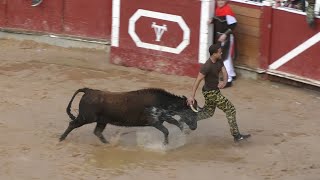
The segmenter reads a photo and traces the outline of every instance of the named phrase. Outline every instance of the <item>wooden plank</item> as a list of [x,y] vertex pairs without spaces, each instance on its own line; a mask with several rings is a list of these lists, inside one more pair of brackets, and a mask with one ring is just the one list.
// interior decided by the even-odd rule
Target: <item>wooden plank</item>
[[242,4],[229,4],[236,15],[236,19],[238,20],[238,24],[235,32],[236,38],[236,42],[238,46],[238,58],[235,62],[235,64],[255,69],[260,67],[259,61],[260,55],[260,40],[261,36],[260,31],[262,11],[261,7],[254,8],[250,6],[246,6]]
[[236,20],[237,18],[238,23],[245,25],[256,27],[260,27],[260,19],[251,17],[249,17],[241,15],[236,15]]
[[[256,58],[249,56],[239,55],[238,60],[235,61],[235,65],[247,67],[252,69],[256,69],[260,67],[259,66],[258,63],[257,58]],[[244,61],[245,59],[245,63]]]
[[251,36],[243,35],[236,35],[238,47],[240,51],[241,49],[241,53],[249,55],[251,55],[255,56],[259,54],[259,39]]
[[242,15],[244,16],[256,18],[260,18],[261,16],[261,10],[259,9],[253,9],[245,7],[243,7],[235,5],[230,5],[234,13],[238,15]]
[[259,51],[259,46],[260,42],[259,38],[254,37],[252,36],[240,34],[236,34],[238,49],[238,58],[235,63],[238,65],[240,65],[252,68],[257,68],[259,67],[259,63],[258,59],[260,54]]
[[260,31],[259,27],[255,27],[242,24],[239,23],[236,29],[236,32],[240,34],[243,34],[252,36],[256,37],[260,37]]

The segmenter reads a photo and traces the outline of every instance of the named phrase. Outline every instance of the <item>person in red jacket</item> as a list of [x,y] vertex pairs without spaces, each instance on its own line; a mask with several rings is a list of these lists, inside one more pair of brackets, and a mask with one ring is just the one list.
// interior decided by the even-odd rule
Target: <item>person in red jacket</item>
[[235,17],[235,15],[228,3],[228,0],[216,0],[215,16],[211,19],[209,21],[210,24],[214,24],[213,43],[213,44],[217,43],[221,43],[223,51],[222,58],[224,62],[224,65],[227,71],[228,75],[228,79],[226,87],[228,87],[232,86],[232,82],[236,77],[236,73],[234,69],[233,62],[235,58],[236,53],[237,50],[235,44],[234,29],[235,29],[237,25],[237,21]]

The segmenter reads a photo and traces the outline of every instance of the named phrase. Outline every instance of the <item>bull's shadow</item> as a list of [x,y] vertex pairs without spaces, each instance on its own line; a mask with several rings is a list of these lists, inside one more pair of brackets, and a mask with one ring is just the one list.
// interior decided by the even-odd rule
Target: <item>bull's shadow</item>
[[[110,92],[87,88],[83,88],[76,91],[72,97],[66,109],[67,113],[72,120],[67,128],[60,138],[60,141],[63,141],[71,131],[86,124],[97,122],[94,133],[103,143],[108,143],[102,133],[106,127],[107,124],[111,124],[117,126],[134,127],[151,126],[161,131],[164,135],[164,144],[168,144],[169,142],[168,138],[169,132],[167,128],[162,124],[165,122],[175,125],[180,128],[181,132],[183,129],[183,123],[186,123],[191,130],[195,130],[197,127],[197,112],[194,108],[187,105],[187,98],[184,96],[178,96],[161,89],[152,88],[136,90],[137,91],[121,92]],[[73,100],[80,91],[84,93],[79,103],[79,113],[76,118],[71,112],[71,107]],[[176,115],[181,117],[179,121],[178,121],[172,117]]]

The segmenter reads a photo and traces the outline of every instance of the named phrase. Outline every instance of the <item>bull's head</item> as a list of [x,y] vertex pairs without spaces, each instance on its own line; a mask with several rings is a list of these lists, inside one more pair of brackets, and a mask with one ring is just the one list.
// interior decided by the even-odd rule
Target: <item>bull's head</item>
[[187,115],[187,117],[185,117],[185,122],[189,127],[191,130],[195,130],[197,127],[197,115],[198,117],[197,113],[201,111],[201,109],[198,105],[197,101],[195,100],[193,104],[188,106],[190,107],[191,111],[192,109],[191,113],[186,113],[190,115]]
[[201,109],[198,105],[197,100],[194,100],[194,101],[193,105],[188,105],[187,101],[187,97],[185,96],[183,96],[184,101],[185,99],[185,103],[189,108],[190,106],[190,108],[193,112],[197,113],[201,111]]
[[196,99],[193,105],[188,105],[187,100],[188,99],[184,96],[183,95],[183,100],[185,104],[184,103],[183,109],[176,111],[181,118],[181,121],[187,124],[191,130],[195,130],[197,127],[197,113],[201,111],[201,109],[198,105]]

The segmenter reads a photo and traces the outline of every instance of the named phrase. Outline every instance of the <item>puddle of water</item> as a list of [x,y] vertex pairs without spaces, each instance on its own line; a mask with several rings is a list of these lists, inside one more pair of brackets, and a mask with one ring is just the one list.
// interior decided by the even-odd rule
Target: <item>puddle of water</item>
[[178,128],[173,127],[169,127],[169,133],[170,131],[169,138],[169,144],[165,145],[160,141],[164,141],[164,137],[162,133],[155,133],[147,130],[141,131],[137,131],[136,134],[136,138],[137,146],[144,149],[144,150],[157,152],[160,153],[164,153],[168,151],[176,149],[183,146],[187,143],[187,138],[185,134],[181,132]]
[[[220,161],[228,162],[232,163],[241,161],[244,158],[236,154],[231,146],[229,141],[219,140],[216,136],[211,139],[207,139],[206,141],[188,142],[186,135],[182,133],[175,132],[171,128],[169,138],[169,145],[165,146],[162,144],[163,140],[163,135],[159,133],[144,131],[140,131],[130,135],[130,141],[135,141],[135,143],[131,142],[122,142],[117,146],[95,147],[92,151],[90,156],[87,161],[90,164],[98,168],[102,168],[113,173],[119,173],[140,167],[151,170],[161,169],[169,167],[168,164],[182,164],[186,162],[197,162]],[[137,144],[133,146],[132,144]]]

